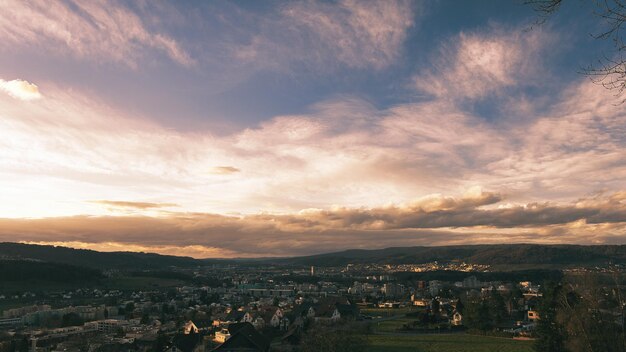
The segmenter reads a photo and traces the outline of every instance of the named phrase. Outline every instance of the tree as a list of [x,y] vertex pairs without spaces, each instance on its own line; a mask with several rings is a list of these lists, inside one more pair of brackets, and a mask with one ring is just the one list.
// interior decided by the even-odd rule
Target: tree
[[21,352],[28,352],[30,346],[28,338],[24,336],[19,339],[19,341],[13,340],[12,339],[11,344],[9,348],[10,351]]
[[128,318],[132,318],[133,316],[133,311],[135,310],[135,306],[133,302],[128,302],[124,308],[125,316]]
[[495,323],[498,324],[503,322],[507,314],[505,302],[503,297],[497,290],[493,290],[489,302],[489,307],[492,318]]
[[74,326],[80,326],[84,324],[84,320],[77,314],[72,312],[70,313],[64,314],[62,317],[62,325],[63,327]]
[[163,332],[159,330],[157,334],[157,337],[154,343],[153,350],[156,351],[162,351],[166,349],[169,345],[170,343],[170,339]]
[[583,351],[622,352],[626,351],[626,336],[624,332],[624,327],[619,324],[616,317],[624,307],[621,298],[621,285],[617,281],[615,287],[601,279],[599,274],[588,274],[567,280],[559,296],[557,318],[567,332],[566,347],[572,351]]
[[18,351],[21,352],[26,352],[30,350],[29,341],[27,338],[28,337],[24,337],[20,343],[19,346]]
[[464,307],[465,307],[461,299],[458,299],[455,307],[456,311],[462,314],[464,313]]
[[[582,73],[592,77],[593,81],[616,93],[616,96],[621,96],[626,90],[626,46],[623,35],[624,34],[626,18],[626,0],[599,0],[592,2],[596,5],[593,14],[604,24],[604,29],[598,33],[592,34],[594,38],[601,40],[606,40],[611,41],[615,52],[610,54],[604,53],[596,65],[590,65],[582,69]],[[539,23],[543,23],[553,14],[558,11],[564,1],[561,0],[526,0],[526,4],[530,5],[540,14],[540,19]],[[625,97],[622,102],[626,101]]]
[[437,299],[433,299],[431,303],[431,308],[434,315],[435,315],[439,314],[440,308],[440,303]]
[[478,321],[478,329],[484,332],[488,331],[493,329],[493,321],[491,320],[491,316],[489,307],[488,303],[484,300],[482,300],[478,307],[478,313],[477,311]]
[[563,352],[567,351],[565,344],[566,336],[564,328],[557,319],[557,314],[559,306],[559,298],[562,291],[562,285],[554,283],[547,283],[543,289],[543,297],[538,311],[539,315],[539,319],[537,325],[536,330],[538,337],[535,342],[535,350],[538,352]]
[[465,308],[464,321],[465,325],[469,328],[479,330],[483,332],[486,332],[493,329],[493,325],[489,309],[489,306],[485,300],[481,300],[480,302],[469,302]]

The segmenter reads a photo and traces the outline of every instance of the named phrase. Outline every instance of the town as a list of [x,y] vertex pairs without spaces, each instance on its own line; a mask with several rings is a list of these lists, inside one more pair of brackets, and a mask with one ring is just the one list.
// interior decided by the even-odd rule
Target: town
[[[448,263],[433,263],[409,265],[351,264],[339,267],[260,265],[229,263],[192,268],[171,268],[166,271],[134,272],[128,281],[143,282],[144,288],[78,288],[59,291],[31,291],[0,294],[0,351],[234,351],[243,348],[247,351],[308,351],[311,346],[325,340],[333,341],[338,351],[370,346],[392,334],[411,336],[423,334],[445,334],[507,337],[512,341],[529,344],[535,338],[543,292],[542,284],[534,281],[516,281],[518,275],[510,274],[511,279],[486,280],[480,278],[492,276],[488,265],[470,265],[459,261]],[[128,279],[128,273],[110,269],[104,274],[111,279]],[[606,311],[623,320],[623,307],[615,306]],[[414,275],[432,275],[430,280],[413,279]]]

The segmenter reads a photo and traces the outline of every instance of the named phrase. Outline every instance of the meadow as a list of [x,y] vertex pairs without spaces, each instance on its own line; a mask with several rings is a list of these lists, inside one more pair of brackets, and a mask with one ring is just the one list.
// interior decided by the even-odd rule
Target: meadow
[[458,334],[406,334],[372,335],[368,336],[369,346],[367,351],[372,352],[533,352],[533,341],[524,341],[493,337],[470,335],[460,333]]

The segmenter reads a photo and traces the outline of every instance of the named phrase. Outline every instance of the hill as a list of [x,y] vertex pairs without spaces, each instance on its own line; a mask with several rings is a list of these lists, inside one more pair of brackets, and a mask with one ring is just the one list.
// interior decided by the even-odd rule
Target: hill
[[348,250],[339,252],[274,260],[275,263],[322,266],[338,266],[353,263],[406,264],[416,264],[434,262],[447,262],[458,260],[473,264],[498,265],[502,266],[511,265],[547,265],[557,266],[580,265],[597,265],[611,263],[626,263],[626,245],[603,245],[593,246],[571,245],[508,244],[507,244],[505,245],[477,245],[426,247],[396,247],[374,250]]
[[42,261],[40,262],[60,263],[83,267],[99,269],[159,269],[171,267],[192,267],[200,265],[207,264],[207,261],[201,261],[188,257],[169,256],[150,253],[124,252],[97,252],[97,251],[45,245],[36,245],[4,242],[0,244],[0,259]]
[[89,282],[103,278],[101,273],[98,269],[85,268],[67,264],[42,262],[22,260],[0,260],[0,288],[2,288],[3,284],[9,282],[38,281],[72,283],[80,282],[82,283]]
[[483,264],[495,266],[532,266],[558,268],[570,266],[588,265],[601,265],[609,263],[626,264],[626,245],[600,245],[594,246],[572,245],[508,244],[498,245],[472,245],[428,247],[424,246],[412,247],[395,247],[372,250],[352,250],[308,256],[285,258],[267,258],[230,260],[212,259],[196,259],[189,257],[170,256],[151,253],[123,252],[103,252],[54,246],[13,243],[0,243],[0,259],[26,260],[66,264],[82,267],[98,269],[142,270],[161,270],[173,267],[186,268],[227,262],[238,263],[252,266],[272,264],[293,265],[340,266],[351,263],[406,264],[417,264],[437,261],[443,263],[457,260],[473,264]]

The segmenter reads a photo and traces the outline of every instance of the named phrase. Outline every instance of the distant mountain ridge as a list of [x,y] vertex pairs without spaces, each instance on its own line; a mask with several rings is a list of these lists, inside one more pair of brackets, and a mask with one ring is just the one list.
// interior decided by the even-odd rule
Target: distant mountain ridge
[[447,262],[458,260],[473,264],[500,265],[517,264],[560,265],[626,263],[626,245],[596,245],[592,246],[574,245],[507,244],[502,245],[468,245],[428,247],[423,246],[413,247],[395,247],[371,250],[352,250],[308,256],[279,259],[276,263],[286,263],[306,265],[329,266],[345,265],[352,263],[409,264],[427,263],[436,261]]
[[181,267],[192,267],[206,264],[206,262],[189,257],[170,256],[151,253],[129,252],[100,252],[92,250],[70,248],[57,246],[25,244],[19,243],[4,242],[0,244],[0,259],[29,260],[66,264],[83,267],[99,269],[160,269],[172,266]]
[[410,247],[393,247],[373,250],[357,249],[307,256],[282,258],[224,259],[197,259],[186,257],[136,252],[107,252],[46,245],[36,245],[5,242],[0,244],[0,259],[27,260],[66,264],[89,268],[99,269],[156,270],[171,267],[193,267],[221,263],[238,263],[252,266],[268,264],[291,265],[340,266],[352,263],[405,264],[415,264],[435,262],[449,262],[457,260],[473,264],[500,265],[554,265],[558,266],[608,264],[626,264],[626,245],[595,245],[591,246],[575,245],[508,244],[498,245],[464,245],[429,247],[424,246]]

